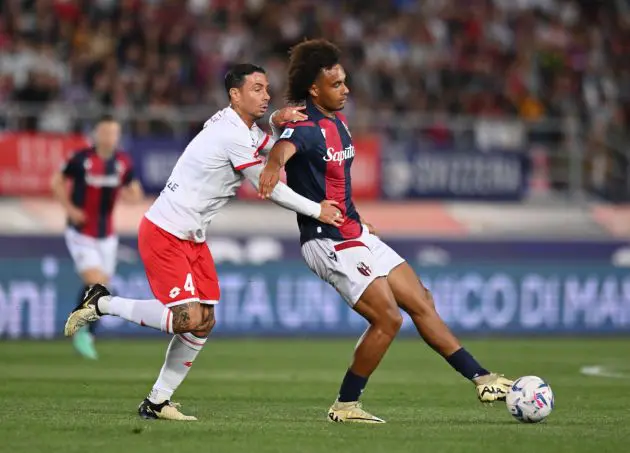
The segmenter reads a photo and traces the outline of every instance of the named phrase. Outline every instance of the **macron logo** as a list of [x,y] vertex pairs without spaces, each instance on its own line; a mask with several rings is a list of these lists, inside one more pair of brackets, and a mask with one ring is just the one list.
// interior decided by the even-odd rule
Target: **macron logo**
[[338,165],[340,165],[347,159],[353,158],[355,155],[355,149],[353,145],[350,145],[341,151],[335,151],[333,147],[329,147],[327,150],[326,156],[322,159],[326,162],[338,162]]

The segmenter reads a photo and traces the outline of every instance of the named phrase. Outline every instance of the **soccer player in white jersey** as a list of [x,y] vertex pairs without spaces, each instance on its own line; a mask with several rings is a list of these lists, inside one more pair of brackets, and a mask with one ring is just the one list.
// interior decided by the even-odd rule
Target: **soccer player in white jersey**
[[362,409],[359,399],[370,376],[380,363],[402,324],[399,307],[408,313],[422,338],[453,367],[476,386],[478,397],[484,404],[505,399],[511,381],[482,367],[450,331],[437,312],[431,295],[409,264],[375,234],[373,229],[359,214],[352,200],[350,168],[355,157],[355,150],[345,117],[342,113],[349,91],[345,83],[345,72],[339,61],[340,53],[336,46],[325,40],[304,41],[292,49],[289,66],[288,102],[306,104],[308,120],[288,125],[271,151],[260,179],[259,190],[263,198],[269,197],[278,182],[280,168],[286,165],[287,183],[292,189],[314,201],[330,198],[338,202],[344,218],[342,226],[324,224],[299,214],[298,219],[304,260],[312,271],[335,288],[351,307],[368,321],[369,325],[355,349],[354,358],[342,382],[338,397],[328,412],[329,419],[336,422],[381,423],[385,421]]
[[[183,415],[171,400],[172,394],[181,384],[215,324],[214,307],[221,297],[215,265],[206,242],[206,229],[215,215],[235,194],[243,179],[247,178],[257,187],[262,165],[261,155],[270,149],[274,141],[254,123],[266,113],[270,97],[268,91],[269,85],[263,68],[249,64],[239,64],[232,68],[225,77],[225,86],[231,104],[210,118],[180,156],[164,189],[142,219],[138,237],[139,251],[155,300],[135,300],[112,296],[103,285],[94,285],[86,293],[82,301],[69,316],[65,328],[65,335],[71,335],[84,325],[106,314],[121,317],[140,325],[155,328],[174,335],[167,350],[165,362],[151,392],[138,408],[139,415],[144,419],[196,420],[194,416]],[[340,225],[343,220],[335,202],[325,200],[318,204],[299,195],[280,183],[270,198],[279,205],[330,225]],[[278,127],[287,122],[306,119],[297,108],[285,108],[272,114],[272,126]]]

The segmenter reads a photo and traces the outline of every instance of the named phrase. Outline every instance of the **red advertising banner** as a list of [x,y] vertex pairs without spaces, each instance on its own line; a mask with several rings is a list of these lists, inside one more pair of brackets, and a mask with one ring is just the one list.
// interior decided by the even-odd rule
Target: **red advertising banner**
[[[380,146],[380,140],[378,136],[365,135],[352,138],[356,153],[351,169],[353,197],[356,200],[371,200],[378,199],[380,195],[381,151]],[[237,193],[237,198],[245,200],[250,200],[259,199],[256,191],[250,183],[245,181]],[[281,180],[286,183],[286,177],[284,171],[281,172]]]
[[50,194],[50,181],[53,174],[74,151],[85,147],[89,144],[85,136],[77,135],[43,134],[24,133],[6,133],[0,135],[0,195],[23,196],[38,196]]
[[355,148],[356,154],[351,170],[353,198],[357,200],[372,200],[380,198],[381,151],[381,146],[380,138],[376,135],[360,135],[353,138],[353,144]]

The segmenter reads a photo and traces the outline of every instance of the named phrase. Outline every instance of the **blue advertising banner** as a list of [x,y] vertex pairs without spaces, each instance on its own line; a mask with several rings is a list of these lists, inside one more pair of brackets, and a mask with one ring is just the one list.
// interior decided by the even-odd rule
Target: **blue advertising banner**
[[385,160],[383,164],[382,187],[385,197],[391,199],[418,198],[493,200],[519,200],[524,194],[527,183],[527,158],[524,153],[495,151],[489,152],[478,152],[473,150],[466,152],[446,150],[420,151],[414,148],[407,153],[384,153]]
[[131,140],[127,140],[125,144],[126,149],[128,149],[134,164],[136,176],[139,180],[147,193],[156,194],[162,190],[177,160],[186,146],[186,142],[180,139],[170,138],[138,138]]
[[[383,237],[384,241],[412,263],[424,264],[509,263],[556,263],[611,264],[630,254],[630,246],[627,241],[619,240],[513,240],[509,239],[495,240],[473,239],[459,240],[447,239]],[[296,227],[296,234],[294,238],[268,236],[264,235],[250,236],[221,236],[211,235],[209,241],[214,259],[219,263],[248,264],[258,264],[290,259],[302,261]],[[62,236],[0,236],[0,259],[15,258],[39,258],[43,256],[51,256],[59,258],[68,258],[68,250]],[[131,262],[139,260],[137,253],[137,239],[133,237],[122,237],[119,257],[122,261]]]
[[[488,334],[579,334],[630,333],[630,271],[607,266],[496,266],[453,266],[421,269],[423,280],[432,291],[441,316],[457,333]],[[365,321],[347,307],[334,290],[311,273],[302,262],[264,265],[220,266],[219,273],[222,290],[221,302],[217,307],[216,335],[336,335],[358,335],[365,327]],[[0,260],[0,338],[52,338],[61,336],[65,318],[74,305],[79,282],[69,261],[52,258],[36,259]],[[111,286],[117,294],[139,299],[152,297],[141,265],[122,264]],[[158,331],[136,325],[115,317],[103,317],[99,327],[101,335],[131,335],[144,336],[161,335]],[[415,328],[406,317],[402,333],[412,334]]]

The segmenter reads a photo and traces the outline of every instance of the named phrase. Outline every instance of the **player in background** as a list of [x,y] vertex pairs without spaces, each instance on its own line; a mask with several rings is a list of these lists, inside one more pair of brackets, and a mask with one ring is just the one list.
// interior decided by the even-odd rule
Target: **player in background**
[[374,228],[359,216],[352,199],[350,173],[355,151],[345,117],[342,113],[349,91],[345,83],[346,75],[340,63],[340,53],[337,47],[325,40],[304,41],[292,49],[289,64],[288,103],[306,105],[308,120],[288,125],[272,149],[260,178],[259,195],[267,199],[278,182],[280,169],[286,166],[288,187],[315,202],[328,198],[338,202],[344,219],[342,226],[327,226],[314,219],[298,215],[303,257],[312,271],[335,288],[352,308],[368,321],[369,325],[356,347],[353,360],[342,382],[338,397],[328,412],[329,419],[336,422],[384,423],[384,421],[362,409],[359,398],[370,376],[378,366],[400,328],[403,321],[399,308],[408,313],[421,337],[456,370],[475,384],[481,402],[504,400],[511,381],[488,371],[464,348],[438,315],[431,295],[409,264],[375,235]]
[[[181,384],[215,324],[214,306],[220,299],[219,283],[214,263],[206,241],[206,231],[212,219],[234,195],[245,177],[258,188],[258,178],[262,168],[261,154],[268,152],[274,140],[256,125],[255,121],[265,116],[270,98],[268,81],[263,68],[249,64],[239,64],[227,73],[224,84],[231,105],[213,115],[188,145],[177,162],[163,190],[140,223],[138,240],[139,250],[155,300],[134,300],[111,296],[104,286],[94,285],[66,321],[65,333],[70,336],[79,328],[105,314],[118,316],[140,325],[154,328],[174,335],[169,345],[163,367],[149,395],[139,406],[139,415],[146,419],[197,420],[194,416],[183,415],[171,400],[172,394]],[[324,200],[316,203],[296,194],[284,184],[278,184],[269,197],[279,205],[326,224],[341,225],[341,217],[335,202]],[[277,127],[287,122],[307,118],[298,108],[290,107],[274,113],[272,120]],[[265,219],[251,219],[259,222]]]
[[[67,215],[66,244],[84,285],[78,293],[78,300],[82,301],[89,286],[96,284],[106,285],[115,272],[117,256],[118,237],[113,229],[112,213],[119,195],[127,202],[140,202],[144,197],[141,185],[134,177],[133,166],[129,156],[118,149],[120,137],[120,125],[112,116],[103,116],[97,123],[94,133],[94,146],[77,151],[52,178],[51,185],[53,194],[63,207]],[[93,325],[78,331],[73,337],[73,343],[77,351],[86,358],[97,359],[97,353],[94,346]],[[71,191],[67,190],[70,181]]]

